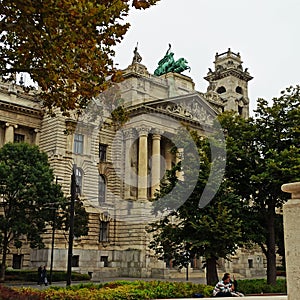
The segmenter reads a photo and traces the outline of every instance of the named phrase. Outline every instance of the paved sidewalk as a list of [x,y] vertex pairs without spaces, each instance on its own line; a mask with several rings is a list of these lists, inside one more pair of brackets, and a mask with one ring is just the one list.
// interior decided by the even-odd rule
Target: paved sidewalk
[[[246,298],[248,300],[287,300],[287,296],[286,295],[284,296],[246,296],[242,298]],[[220,297],[216,298],[212,298],[215,299],[224,299],[231,300],[235,299],[236,300],[237,297]],[[180,300],[199,300],[200,298],[180,298]],[[161,300],[170,300],[170,299],[158,299]],[[201,298],[203,299],[213,299],[211,298]],[[171,300],[175,300],[176,299],[172,299]]]

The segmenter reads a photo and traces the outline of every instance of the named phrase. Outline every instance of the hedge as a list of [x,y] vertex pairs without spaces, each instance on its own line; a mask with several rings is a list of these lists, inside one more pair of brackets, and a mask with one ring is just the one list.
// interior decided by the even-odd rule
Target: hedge
[[[33,282],[37,282],[38,276],[37,271],[33,270],[6,270],[6,277],[5,275],[6,281],[22,281]],[[52,274],[52,280],[53,282],[58,281],[65,281],[66,279],[66,274],[68,274],[64,271],[53,271]],[[83,281],[90,280],[90,276],[87,274],[83,274],[75,272],[72,272],[72,276],[71,277],[72,281]],[[48,272],[48,281],[49,279],[49,270]]]
[[[44,290],[39,290],[31,288],[8,288],[4,286],[0,286],[0,300],[49,300],[51,299],[64,300],[140,300],[170,298],[192,298],[195,294],[199,294],[209,298],[212,294],[213,287],[208,285],[200,284],[196,284],[188,282],[172,282],[155,280],[151,281],[144,281],[139,280],[135,281],[117,281],[98,284],[88,283],[84,284],[72,285],[68,288],[52,286]],[[268,285],[265,279],[254,279],[250,280],[238,280],[239,290],[245,294],[278,293],[286,293],[286,281],[282,279],[278,279],[275,286]]]

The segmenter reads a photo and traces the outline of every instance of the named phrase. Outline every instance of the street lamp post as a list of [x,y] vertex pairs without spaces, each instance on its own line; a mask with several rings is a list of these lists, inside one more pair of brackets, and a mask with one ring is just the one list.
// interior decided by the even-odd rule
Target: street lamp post
[[76,195],[76,190],[77,188],[75,170],[76,172],[76,165],[74,165],[71,177],[71,195],[70,210],[70,214],[69,235],[68,255],[67,272],[67,279],[66,286],[70,286],[71,284],[71,279],[72,263],[73,249],[74,229],[74,210]]
[[56,208],[54,208],[53,213],[54,214],[53,217],[52,234],[51,248],[51,252],[50,269],[50,274],[49,283],[51,286],[52,282],[52,278],[53,264],[54,248],[55,233],[56,219]]
[[[52,284],[53,266],[54,248],[55,239],[56,221],[56,213],[57,209],[55,206],[53,209],[53,218],[52,223],[53,221],[52,228],[52,232],[51,249],[50,267],[50,269],[49,284],[51,285]],[[59,180],[63,180],[60,178],[59,179],[56,175],[56,180],[55,182],[57,186]]]

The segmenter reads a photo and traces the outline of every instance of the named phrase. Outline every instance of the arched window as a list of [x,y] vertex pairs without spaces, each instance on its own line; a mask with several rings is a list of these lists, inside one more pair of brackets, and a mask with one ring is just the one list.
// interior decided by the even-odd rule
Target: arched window
[[106,180],[104,176],[103,175],[99,175],[98,192],[98,199],[100,206],[103,203],[105,203],[106,197]]
[[243,91],[241,87],[239,86],[236,87],[236,92],[240,94],[243,94]]
[[77,187],[78,189],[77,188],[77,193],[81,195],[82,194],[82,190],[83,174],[83,170],[80,168],[76,168],[75,173]]
[[218,88],[217,91],[218,94],[221,94],[226,92],[226,88],[223,86],[222,86]]

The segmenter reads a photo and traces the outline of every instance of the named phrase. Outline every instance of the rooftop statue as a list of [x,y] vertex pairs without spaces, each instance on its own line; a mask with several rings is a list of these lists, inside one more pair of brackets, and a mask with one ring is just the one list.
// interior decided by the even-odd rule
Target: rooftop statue
[[156,70],[154,71],[154,75],[159,76],[165,74],[169,72],[180,73],[186,70],[190,70],[191,68],[186,64],[188,63],[185,58],[180,58],[176,61],[175,61],[173,52],[171,52],[171,44],[169,44],[169,47],[164,57],[158,62],[158,66]]
[[142,57],[141,56],[138,52],[138,42],[134,50],[134,54],[132,64],[136,63],[140,63],[142,61]]

